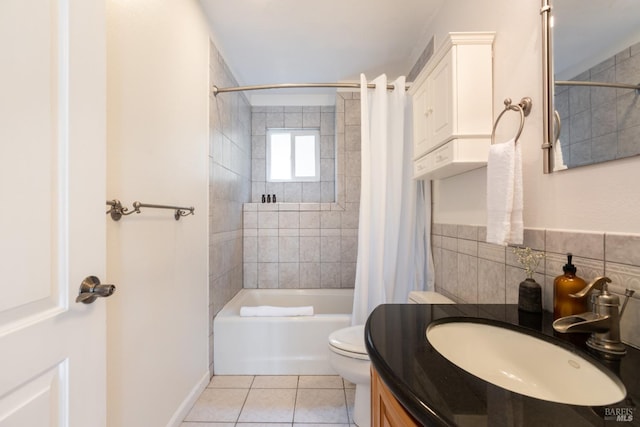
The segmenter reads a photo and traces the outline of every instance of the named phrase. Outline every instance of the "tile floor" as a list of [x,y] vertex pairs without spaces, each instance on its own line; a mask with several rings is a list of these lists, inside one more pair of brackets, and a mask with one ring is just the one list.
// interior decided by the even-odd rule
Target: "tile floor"
[[355,394],[355,385],[344,380],[339,376],[214,376],[184,420],[181,427],[347,427],[356,427],[352,420],[353,405]]

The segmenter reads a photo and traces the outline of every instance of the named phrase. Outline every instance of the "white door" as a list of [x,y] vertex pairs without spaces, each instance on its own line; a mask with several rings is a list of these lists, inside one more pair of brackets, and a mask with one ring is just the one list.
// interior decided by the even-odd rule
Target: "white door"
[[92,304],[75,303],[79,287],[85,275],[105,278],[105,18],[104,0],[0,0],[0,426],[23,427],[58,426],[97,427],[106,425],[106,324],[105,298],[100,298]]

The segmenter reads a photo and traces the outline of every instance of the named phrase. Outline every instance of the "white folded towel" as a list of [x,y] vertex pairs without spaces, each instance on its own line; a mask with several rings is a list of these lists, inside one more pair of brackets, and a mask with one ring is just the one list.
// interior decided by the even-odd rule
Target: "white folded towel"
[[554,143],[553,148],[554,157],[553,170],[556,171],[563,170],[568,168],[564,162],[561,144],[559,139]]
[[242,306],[240,310],[240,317],[259,317],[300,316],[310,316],[314,315],[314,311],[313,306],[290,307],[268,306]]
[[523,243],[523,194],[521,149],[518,143],[513,139],[504,143],[490,145],[487,170],[487,242],[503,245]]

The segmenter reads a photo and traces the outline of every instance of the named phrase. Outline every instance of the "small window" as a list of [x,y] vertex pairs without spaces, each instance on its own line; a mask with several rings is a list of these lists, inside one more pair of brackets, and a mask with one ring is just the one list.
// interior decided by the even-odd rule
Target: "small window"
[[320,181],[320,150],[319,146],[320,138],[318,129],[268,129],[267,134],[267,181],[276,182]]

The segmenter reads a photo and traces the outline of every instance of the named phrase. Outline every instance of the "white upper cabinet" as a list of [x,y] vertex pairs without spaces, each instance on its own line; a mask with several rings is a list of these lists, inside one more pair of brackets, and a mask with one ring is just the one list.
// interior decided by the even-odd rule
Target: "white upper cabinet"
[[453,74],[454,66],[455,62],[451,50],[449,53],[442,58],[433,70],[427,80],[427,92],[433,96],[428,98],[426,116],[427,125],[429,130],[427,148],[429,149],[434,148],[442,141],[446,141],[449,137],[455,133],[454,124],[454,116],[453,106],[455,102],[453,98],[454,88],[451,81],[455,81]]
[[[450,33],[444,44],[433,56],[413,83],[409,92],[413,98],[414,154],[414,178],[440,178],[463,172],[486,164],[492,126],[493,102],[492,46],[495,33],[483,32],[481,33]],[[443,157],[443,151],[450,154]]]

